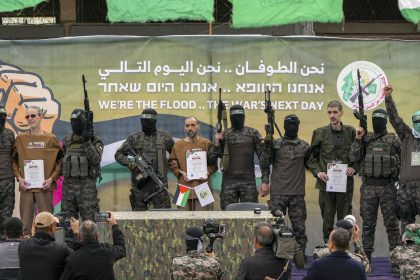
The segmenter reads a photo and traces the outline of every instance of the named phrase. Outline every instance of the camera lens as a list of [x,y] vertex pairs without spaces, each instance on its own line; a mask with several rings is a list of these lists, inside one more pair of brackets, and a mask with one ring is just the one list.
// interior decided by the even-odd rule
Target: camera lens
[[254,208],[254,214],[261,214],[261,208]]

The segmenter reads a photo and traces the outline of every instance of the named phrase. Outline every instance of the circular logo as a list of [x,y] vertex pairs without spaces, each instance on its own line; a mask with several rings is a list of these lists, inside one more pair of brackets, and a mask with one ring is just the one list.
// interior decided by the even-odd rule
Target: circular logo
[[359,81],[357,73],[359,69],[361,91],[363,95],[364,110],[367,111],[375,108],[380,105],[384,98],[383,88],[388,84],[388,80],[383,70],[377,65],[368,61],[356,61],[346,66],[340,73],[337,80],[337,91],[340,98],[345,104],[348,107],[352,109],[359,109],[359,103],[358,99],[359,95]]

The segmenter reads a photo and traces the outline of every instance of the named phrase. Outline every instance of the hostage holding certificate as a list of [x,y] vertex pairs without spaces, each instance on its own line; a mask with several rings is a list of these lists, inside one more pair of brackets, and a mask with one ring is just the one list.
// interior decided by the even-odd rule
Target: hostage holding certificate
[[335,163],[328,163],[327,170],[328,182],[327,180],[326,191],[329,192],[346,192],[347,184],[347,176],[346,174],[348,166],[347,164]]
[[44,161],[42,160],[25,160],[24,163],[24,179],[29,183],[28,188],[42,188],[42,184],[44,181]]
[[187,176],[188,180],[192,180],[207,179],[207,160],[206,151],[192,151],[186,154]]

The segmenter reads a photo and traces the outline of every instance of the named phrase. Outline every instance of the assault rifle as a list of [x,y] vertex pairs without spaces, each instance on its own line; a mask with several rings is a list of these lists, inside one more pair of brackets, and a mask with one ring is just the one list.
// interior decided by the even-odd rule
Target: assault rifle
[[93,138],[94,133],[93,120],[93,113],[90,109],[88,94],[86,88],[86,80],[84,75],[82,73],[82,78],[84,93],[84,103],[85,117],[87,121],[86,128],[91,134]]
[[359,126],[363,128],[366,136],[367,130],[367,117],[365,114],[364,109],[363,90],[361,84],[361,77],[359,69],[357,69],[358,89],[358,111],[356,108],[353,112],[354,116],[359,120]]
[[267,115],[267,123],[265,126],[266,135],[265,139],[268,143],[272,143],[274,139],[273,134],[274,136],[274,129],[275,127],[278,133],[279,133],[280,137],[283,137],[278,126],[275,121],[275,112],[272,106],[271,101],[271,91],[267,88],[265,92],[265,107],[264,111]]
[[223,130],[223,128],[227,129],[227,118],[226,107],[221,98],[222,90],[223,89],[219,88],[219,100],[217,110],[217,124],[216,129],[217,127],[217,133],[221,133]]
[[156,185],[156,191],[151,194],[143,200],[146,202],[150,201],[154,196],[163,191],[166,191],[171,198],[173,197],[172,195],[165,186],[161,179],[162,175],[154,170],[151,164],[152,160],[146,155],[141,153],[137,154],[132,148],[129,148],[129,153],[134,159],[136,165],[139,170],[139,174],[136,176],[136,180],[140,181],[141,179],[145,179],[150,178]]

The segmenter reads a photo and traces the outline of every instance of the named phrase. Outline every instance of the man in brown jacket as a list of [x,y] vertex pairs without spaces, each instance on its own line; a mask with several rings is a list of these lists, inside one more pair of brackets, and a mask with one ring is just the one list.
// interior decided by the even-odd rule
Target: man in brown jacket
[[[187,153],[194,151],[203,151],[208,152],[212,144],[208,139],[198,135],[199,127],[197,118],[193,117],[187,117],[185,120],[185,129],[187,136],[175,143],[169,158],[169,167],[174,175],[178,178],[178,183],[193,188],[207,181],[210,186],[209,177],[218,170],[216,165],[207,166],[207,179],[203,178],[202,180],[189,180],[187,177],[187,168],[186,157]],[[202,210],[210,210],[210,204],[202,208],[195,193],[192,189],[191,191],[187,203],[187,210],[191,211]]]
[[[44,211],[53,212],[53,191],[56,187],[56,182],[60,173],[59,167],[60,167],[59,161],[61,157],[61,147],[55,135],[42,130],[41,123],[45,112],[39,106],[30,106],[26,111],[25,117],[28,123],[29,128],[28,132],[22,133],[17,136],[13,149],[13,171],[19,183],[20,197],[20,214],[22,219],[24,235],[30,235],[32,223],[34,215],[34,204],[36,203],[37,207],[40,212]],[[40,168],[43,164],[44,175],[43,173],[43,182],[39,185],[31,185],[29,178],[25,178],[25,164]],[[36,165],[32,164],[37,160]]]

